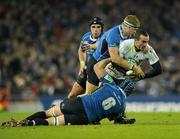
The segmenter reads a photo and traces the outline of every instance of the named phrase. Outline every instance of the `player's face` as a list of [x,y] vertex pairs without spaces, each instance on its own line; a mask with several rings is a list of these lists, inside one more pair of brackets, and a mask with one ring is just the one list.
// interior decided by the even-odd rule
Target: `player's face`
[[93,39],[94,38],[98,38],[100,35],[102,30],[102,26],[98,24],[93,24],[90,26],[90,30],[92,34]]
[[126,26],[125,27],[124,32],[126,36],[130,36],[135,33],[137,29],[135,28],[130,27]]
[[146,49],[149,41],[149,36],[146,36],[140,35],[140,37],[138,41],[137,39],[135,43],[137,44],[135,44],[138,49],[142,50],[142,51]]

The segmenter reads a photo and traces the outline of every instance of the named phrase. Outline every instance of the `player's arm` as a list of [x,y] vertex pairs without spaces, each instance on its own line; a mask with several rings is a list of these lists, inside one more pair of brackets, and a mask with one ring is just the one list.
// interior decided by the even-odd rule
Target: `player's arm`
[[120,56],[119,53],[119,37],[116,32],[112,32],[114,31],[110,32],[108,36],[107,37],[108,50],[109,52],[112,63],[116,64],[127,70],[133,70],[136,75],[136,76],[140,77],[144,77],[144,74],[140,67],[141,66],[136,66],[129,63],[128,62],[127,60],[123,59],[124,58]]
[[148,72],[146,73],[144,78],[150,78],[158,75],[162,73],[163,71],[162,67],[159,61],[158,61],[150,66],[153,68]]
[[[145,60],[145,61],[141,63],[141,66],[144,71],[145,75],[144,79],[145,78],[150,78],[158,75],[162,73],[163,72],[162,67],[160,63],[159,58],[156,53],[152,47],[149,48],[151,49],[147,52],[149,53],[148,57],[148,61]],[[147,72],[146,70],[147,68]]]
[[80,47],[79,46],[78,53],[79,60],[80,66],[80,72],[83,72],[84,69],[86,69],[85,60],[86,55],[85,57],[86,54],[84,50],[83,52],[83,49]]
[[155,63],[151,65],[150,65],[149,61],[148,63],[146,59],[145,61],[141,62],[140,65],[145,74],[146,75],[142,78],[138,78],[137,80],[145,79],[146,78],[150,78],[158,75],[162,73],[163,71],[163,70],[159,61],[159,60]]
[[108,47],[109,52],[110,56],[112,62],[118,65],[119,65],[124,68],[128,70],[130,70],[131,69],[133,65],[129,64],[127,60],[124,59],[120,56],[119,55],[118,47]]
[[119,54],[119,52],[118,47],[108,47],[109,52],[111,59],[112,63],[115,64],[116,64],[127,70],[133,70],[138,77],[142,77],[142,78],[144,77],[144,73],[140,67],[140,66],[133,65],[128,63],[128,61],[122,58]]
[[96,49],[98,45],[98,41],[96,41],[96,43],[88,45],[90,46],[88,47],[92,50],[96,50]]
[[104,84],[105,83],[114,85],[115,83],[112,77],[106,73],[105,68],[106,65],[110,62],[110,58],[106,58],[108,59],[105,59],[99,62],[94,65],[94,70],[96,74],[100,81],[101,82]]
[[105,70],[105,66],[110,62],[110,58],[109,58],[102,60],[94,65],[94,70],[98,78],[101,79],[103,77],[107,74]]
[[120,41],[119,38],[119,34],[118,36],[117,32],[111,31],[108,35],[106,41],[107,41],[108,49],[112,63],[114,63],[118,65],[127,70],[133,69],[132,68],[133,65],[129,64],[127,60],[123,59],[124,58],[120,56],[119,53],[119,44],[120,46],[119,41]]

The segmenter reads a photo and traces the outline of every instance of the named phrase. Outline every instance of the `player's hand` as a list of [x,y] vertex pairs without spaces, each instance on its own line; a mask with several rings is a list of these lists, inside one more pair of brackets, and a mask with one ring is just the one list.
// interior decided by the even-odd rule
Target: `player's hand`
[[138,78],[144,78],[145,74],[142,70],[140,66],[135,66],[133,70],[135,74]]
[[87,44],[83,46],[82,49],[84,51],[86,51],[90,49],[91,47],[91,45],[89,44]]

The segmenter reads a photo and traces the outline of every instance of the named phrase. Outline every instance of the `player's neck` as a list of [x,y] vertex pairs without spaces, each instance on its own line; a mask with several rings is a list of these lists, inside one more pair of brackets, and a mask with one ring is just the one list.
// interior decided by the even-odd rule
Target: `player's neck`
[[92,35],[90,36],[91,40],[93,40],[94,41],[98,39]]
[[134,44],[134,48],[136,52],[140,52],[141,50],[137,48],[135,41]]
[[122,30],[122,34],[124,37],[128,37],[129,36],[125,33],[126,32]]

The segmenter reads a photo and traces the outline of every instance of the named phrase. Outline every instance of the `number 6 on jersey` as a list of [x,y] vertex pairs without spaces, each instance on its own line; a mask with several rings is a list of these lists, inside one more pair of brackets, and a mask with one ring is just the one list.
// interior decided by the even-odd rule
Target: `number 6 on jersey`
[[103,105],[104,110],[107,110],[116,105],[116,100],[112,97],[110,97],[106,99],[102,102],[102,107]]

